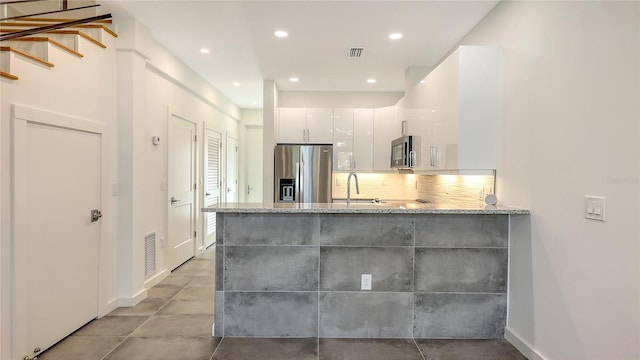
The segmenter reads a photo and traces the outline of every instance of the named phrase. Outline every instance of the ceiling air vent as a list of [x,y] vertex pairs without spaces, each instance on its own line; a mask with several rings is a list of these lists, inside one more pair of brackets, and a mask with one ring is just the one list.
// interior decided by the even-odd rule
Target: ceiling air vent
[[348,58],[359,58],[363,57],[365,49],[361,47],[353,47],[349,49]]

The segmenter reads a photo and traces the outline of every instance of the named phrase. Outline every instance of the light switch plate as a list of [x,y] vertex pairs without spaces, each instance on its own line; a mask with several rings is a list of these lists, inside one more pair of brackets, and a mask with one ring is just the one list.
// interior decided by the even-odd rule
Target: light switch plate
[[585,196],[584,205],[584,214],[585,218],[595,220],[601,221],[605,221],[605,202],[606,198],[597,196]]
[[362,274],[361,277],[361,290],[371,290],[372,288],[372,274]]

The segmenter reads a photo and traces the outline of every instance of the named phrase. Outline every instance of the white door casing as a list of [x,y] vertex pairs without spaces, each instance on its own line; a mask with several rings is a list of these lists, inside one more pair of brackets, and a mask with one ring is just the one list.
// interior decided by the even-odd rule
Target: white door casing
[[195,255],[195,224],[196,214],[195,203],[196,155],[196,135],[197,127],[195,123],[171,113],[169,120],[168,167],[168,195],[169,199],[168,214],[168,244],[167,249],[168,269],[172,270]]
[[238,167],[238,140],[235,138],[227,135],[225,162],[226,166],[225,176],[226,194],[225,202],[237,202],[237,195],[238,175],[237,171]]
[[245,191],[245,198],[247,202],[262,202],[263,172],[262,141],[262,126],[247,126],[245,134],[246,140],[245,172],[245,176],[247,188],[242,190]]
[[12,275],[14,293],[13,314],[13,355],[17,358],[33,355],[35,347],[44,350],[101,314],[105,306],[105,292],[101,292],[106,250],[101,239],[106,239],[106,226],[101,225],[105,218],[91,222],[91,209],[100,210],[107,193],[105,175],[107,171],[103,157],[106,150],[104,135],[106,127],[98,123],[14,105],[13,133],[14,239],[14,271]]
[[[210,206],[218,204],[221,198],[221,189],[222,179],[221,175],[222,153],[222,133],[211,129],[205,129],[204,154],[205,159],[204,162],[204,175],[205,179],[204,188],[204,206]],[[206,212],[203,231],[204,245],[205,248],[213,244],[216,240],[216,213]]]

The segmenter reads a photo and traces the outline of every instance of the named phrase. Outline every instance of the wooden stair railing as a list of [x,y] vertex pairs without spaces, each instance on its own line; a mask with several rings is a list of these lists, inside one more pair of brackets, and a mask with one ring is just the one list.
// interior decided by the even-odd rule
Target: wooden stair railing
[[[111,14],[105,14],[92,17],[75,20],[67,21],[59,23],[48,25],[36,27],[30,29],[20,30],[10,33],[0,35],[0,41],[14,39],[31,35],[35,35],[46,31],[62,29],[79,25],[85,24],[99,20],[110,18],[112,17]],[[110,28],[107,32],[112,33],[112,35],[117,36]],[[10,26],[8,22],[5,26]]]

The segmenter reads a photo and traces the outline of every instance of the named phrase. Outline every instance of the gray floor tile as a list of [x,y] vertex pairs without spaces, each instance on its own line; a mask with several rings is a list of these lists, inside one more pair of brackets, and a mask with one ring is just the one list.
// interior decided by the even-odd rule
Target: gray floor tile
[[146,320],[150,317],[147,316],[109,316],[94,320],[83,327],[72,335],[87,336],[126,336],[130,334]]
[[312,360],[316,360],[318,356],[317,342],[317,338],[291,338],[287,339],[281,338],[224,338],[214,353],[212,360]]
[[161,310],[158,314],[161,315],[194,315],[199,314],[213,316],[214,312],[214,304],[213,300],[205,301],[174,300],[166,304]]
[[211,276],[194,276],[192,281],[186,286],[189,287],[195,287],[204,286],[213,287],[215,284],[215,279],[214,274],[211,274]]
[[202,338],[176,337],[174,338],[129,338],[125,341],[104,359],[107,360],[199,360],[209,360],[221,338]]
[[158,299],[154,299],[146,299],[142,301],[133,307],[121,307],[116,309],[106,316],[116,316],[145,315],[149,316],[153,314],[159,310],[166,302],[166,300]]
[[38,356],[39,360],[99,360],[126,338],[122,337],[93,336],[70,336]]
[[186,276],[170,275],[155,286],[169,286],[184,287],[188,284],[194,279],[190,276]]
[[418,349],[412,339],[320,339],[319,348],[320,355],[319,360],[423,360]]
[[167,301],[169,300],[182,290],[183,287],[164,285],[156,285],[147,291],[147,299],[159,299]]
[[210,276],[214,274],[214,261],[207,259],[194,259],[185,263],[173,271],[171,275],[180,276]]
[[154,315],[131,335],[135,337],[172,337],[176,336],[195,337],[211,337],[212,333],[213,316],[209,315]]
[[426,359],[429,360],[526,360],[526,357],[522,354],[506,340],[424,340],[416,340],[416,341]]
[[211,247],[212,250],[208,250],[198,255],[197,255],[196,259],[199,260],[214,260],[215,258],[215,248],[213,247]]
[[202,301],[213,300],[214,292],[214,287],[187,287],[182,290],[173,300],[181,300]]

